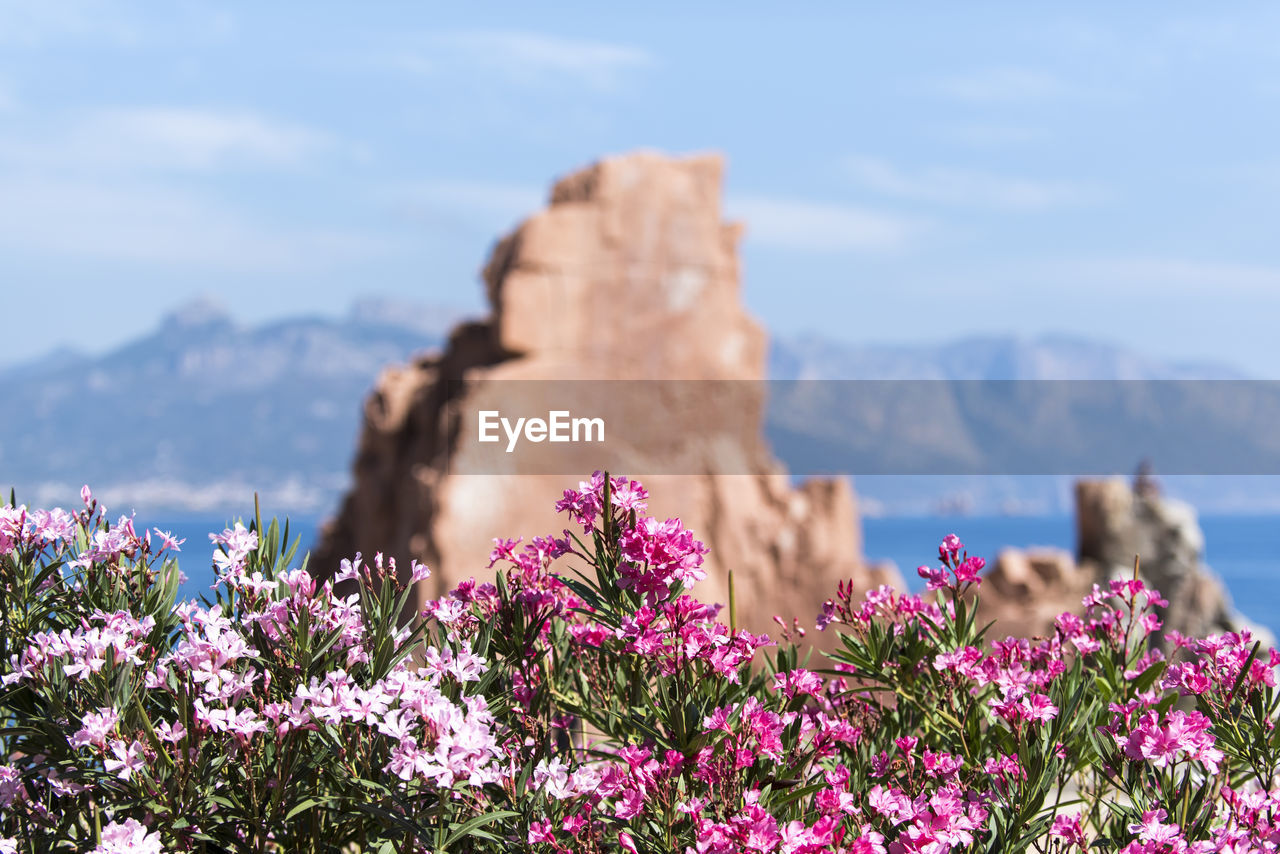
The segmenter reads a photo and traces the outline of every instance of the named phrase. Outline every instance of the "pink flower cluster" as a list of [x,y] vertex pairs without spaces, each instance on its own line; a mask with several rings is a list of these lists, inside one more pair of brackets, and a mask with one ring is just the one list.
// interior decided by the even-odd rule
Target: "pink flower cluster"
[[[642,515],[647,506],[648,492],[638,482],[622,477],[609,479],[597,470],[589,482],[580,482],[578,490],[565,490],[563,499],[556,504],[557,512],[565,512],[589,533],[605,507],[607,486],[611,514],[615,508],[623,512],[624,524],[618,534],[618,545],[625,559],[619,568],[618,586],[643,596],[650,606],[669,595],[674,587],[687,588],[706,577],[703,562],[708,550],[676,517],[664,521]],[[508,547],[506,554],[494,556],[513,559]],[[559,554],[569,550],[566,544]]]
[[[900,592],[885,584],[866,593],[862,602],[856,605],[852,602],[857,591],[851,583],[840,582],[836,598],[825,602],[815,625],[821,631],[834,623],[847,626],[855,630],[877,621],[885,622],[900,627],[903,623],[914,620],[922,620],[934,626],[942,626],[947,618],[936,602],[926,602],[923,596]],[[954,603],[948,602],[946,615],[954,616]]]
[[[1094,583],[1092,591],[1083,598],[1082,604],[1086,610],[1083,617],[1070,613],[1060,614],[1056,620],[1058,635],[1065,642],[1069,642],[1079,652],[1086,655],[1097,651],[1105,645],[1125,649],[1138,644],[1161,627],[1161,622],[1154,610],[1169,605],[1156,591],[1147,588],[1142,580],[1137,578],[1126,580],[1112,580],[1106,591]],[[1153,657],[1144,663],[1143,669],[1158,659]],[[1151,651],[1155,657],[1161,655],[1157,647]],[[1140,674],[1139,670],[1127,678],[1133,679]]]
[[652,517],[643,517],[620,537],[620,546],[626,561],[621,567],[619,586],[645,596],[650,604],[669,595],[674,585],[689,587],[706,577],[706,572],[702,569],[703,557],[708,551],[706,546],[694,538],[692,532],[684,528],[678,519],[668,519],[663,523]]
[[1211,720],[1198,712],[1170,711],[1164,714],[1153,708],[1158,699],[1154,693],[1148,693],[1123,705],[1111,703],[1112,721],[1102,729],[1113,738],[1128,759],[1146,762],[1157,768],[1164,768],[1185,761],[1199,762],[1209,773],[1217,773],[1224,753],[1215,747],[1215,739],[1211,731]]
[[[84,532],[87,519],[102,512],[86,493],[86,513],[0,510],[0,568],[66,555],[71,589],[101,602],[20,638],[0,666],[0,699],[38,697],[59,716],[41,749],[10,749],[0,761],[0,854],[17,848],[16,827],[52,827],[62,806],[91,803],[101,814],[101,832],[72,831],[76,850],[158,852],[164,844],[188,851],[218,823],[239,821],[232,844],[271,850],[293,815],[312,821],[355,789],[379,811],[342,817],[368,831],[390,814],[393,833],[440,841],[454,826],[479,829],[463,847],[490,852],[524,846],[551,852],[681,851],[685,854],[944,854],[966,850],[1089,851],[1101,841],[1128,854],[1280,852],[1280,739],[1272,738],[1279,656],[1243,632],[1175,643],[1171,662],[1153,645],[1164,601],[1137,578],[1094,587],[1077,614],[1060,615],[1049,638],[986,640],[969,597],[984,566],[953,534],[942,542],[923,596],[842,584],[819,618],[819,628],[844,628],[830,670],[793,647],[720,623],[721,610],[683,592],[704,577],[706,548],[677,520],[645,516],[648,493],[637,481],[597,474],[556,504],[589,534],[496,540],[489,565],[502,571],[492,584],[469,580],[421,609],[417,623],[397,624],[409,586],[430,574],[416,561],[401,575],[393,557],[346,561],[329,581],[270,560],[275,537],[238,525],[212,536],[218,600],[144,612],[119,608],[118,591],[137,595],[153,577],[150,535],[138,536],[129,517]],[[194,774],[196,790],[218,809],[178,824],[193,802],[175,797]],[[1058,810],[1064,788],[1081,782],[1082,809]],[[258,827],[275,797],[292,798],[274,814],[279,827]],[[306,755],[313,777],[290,780],[293,759]],[[229,818],[241,795],[257,798],[246,818]],[[159,531],[163,549],[180,544]]]
[[[643,606],[631,617],[626,618],[614,634],[625,642],[624,650],[654,660],[665,675],[672,675],[697,662],[704,662],[711,671],[736,684],[741,666],[751,661],[759,648],[772,644],[767,635],[755,635],[744,630],[733,633],[728,627],[714,619],[720,606],[708,606],[685,594],[673,600],[663,602],[656,607]],[[589,624],[578,624],[569,629],[581,642],[598,647],[600,638]]]
[[[818,852],[829,851],[843,839],[845,833],[838,818],[830,815],[819,817],[810,825],[799,819],[780,824],[777,818],[759,804],[760,792],[753,790],[746,793],[741,811],[722,821],[700,817],[696,819],[696,844],[686,849],[686,854],[734,854],[745,851],[763,854],[814,854]],[[873,834],[866,840],[874,846],[879,842],[879,834]],[[883,847],[873,847],[865,850],[883,852]]]
[[159,835],[148,831],[146,827],[134,819],[129,818],[121,822],[111,822],[102,829],[101,844],[93,849],[89,854],[163,854],[164,850]]
[[[107,677],[109,670],[129,665],[140,670],[153,697],[178,713],[187,697],[193,714],[189,728],[178,719],[153,722],[159,741],[194,751],[227,737],[242,750],[269,732],[278,739],[296,730],[313,731],[322,726],[353,727],[389,739],[391,758],[384,770],[404,780],[417,779],[447,790],[460,781],[474,787],[497,781],[502,753],[496,741],[493,717],[483,696],[465,696],[457,703],[443,692],[443,680],[455,685],[477,682],[488,665],[468,649],[425,647],[420,667],[402,659],[384,678],[367,685],[358,684],[347,671],[336,670],[297,686],[283,702],[263,702],[259,695],[271,678],[263,659],[291,643],[304,611],[312,627],[338,634],[332,649],[351,665],[370,660],[359,596],[337,597],[328,581],[319,588],[307,572],[292,569],[270,583],[244,576],[245,560],[257,544],[256,534],[238,526],[214,538],[222,547],[213,560],[224,573],[222,580],[256,606],[229,617],[218,604],[207,610],[189,601],[176,608],[183,630],[170,652],[162,655],[149,643],[155,619],[136,619],[126,612],[92,614],[79,630],[36,634],[20,655],[15,655],[4,684],[46,685],[58,672],[76,681]],[[106,707],[84,714],[68,739],[71,746],[99,756],[106,772],[126,781],[146,771],[157,755],[140,732],[120,732],[120,710]],[[255,631],[272,646],[265,650],[255,643]]]
[[919,566],[917,571],[919,576],[927,580],[927,590],[931,591],[947,589],[959,594],[973,586],[981,584],[980,573],[985,566],[985,560],[977,556],[970,556],[964,549],[963,544],[956,535],[950,534],[941,543],[937,553],[942,567]]
[[149,616],[138,620],[129,613],[121,611],[108,614],[96,611],[85,619],[81,627],[73,631],[65,629],[60,632],[40,632],[32,636],[30,643],[22,652],[11,657],[11,671],[0,680],[0,684],[11,685],[25,678],[33,678],[40,669],[54,662],[60,663],[63,674],[75,680],[82,680],[108,666],[112,667],[126,663],[138,666],[144,663],[138,654],[147,647],[146,639],[155,627],[155,619]]
[[1194,657],[1188,661],[1171,664],[1165,672],[1163,684],[1166,689],[1177,689],[1184,695],[1214,695],[1214,699],[1221,701],[1240,684],[1250,693],[1266,688],[1276,688],[1275,668],[1280,665],[1280,651],[1269,649],[1258,653],[1253,650],[1257,642],[1247,630],[1216,635],[1203,639],[1188,639],[1172,632],[1175,648],[1187,650]]
[[887,849],[889,854],[905,854],[910,851],[925,854],[941,854],[954,848],[967,847],[974,842],[975,833],[980,833],[989,814],[977,793],[965,792],[958,783],[950,781],[931,791],[925,791],[912,798],[901,790],[876,786],[868,794],[868,802],[872,809],[889,821],[892,826],[903,826]]

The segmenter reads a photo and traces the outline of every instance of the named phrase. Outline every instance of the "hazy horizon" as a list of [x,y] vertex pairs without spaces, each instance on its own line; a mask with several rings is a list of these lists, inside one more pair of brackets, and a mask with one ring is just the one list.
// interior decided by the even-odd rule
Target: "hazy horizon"
[[[37,365],[48,359],[66,356],[98,359],[130,346],[162,329],[176,318],[197,311],[208,311],[212,317],[224,318],[239,330],[268,328],[272,325],[310,319],[338,322],[364,312],[393,308],[399,313],[386,319],[389,324],[407,328],[416,326],[424,331],[424,342],[429,346],[435,336],[445,336],[457,322],[484,318],[489,313],[487,308],[465,309],[461,306],[416,301],[382,294],[368,294],[358,297],[350,304],[335,311],[306,310],[253,320],[238,316],[234,306],[211,293],[197,293],[161,311],[150,328],[140,329],[136,336],[122,341],[113,341],[96,348],[77,346],[75,342],[59,343],[21,358],[6,358],[7,354],[0,353],[0,371]],[[768,342],[836,344],[858,348],[912,351],[963,344],[967,342],[1010,341],[1030,345],[1049,345],[1057,343],[1077,343],[1112,349],[1141,358],[1155,359],[1151,354],[1132,348],[1123,341],[1091,335],[1087,332],[1049,329],[1035,334],[1007,331],[959,333],[954,337],[928,341],[866,338],[854,341],[832,337],[806,329],[780,335],[767,328]],[[1240,372],[1242,376],[1223,377],[1234,379],[1247,376],[1238,365],[1222,359],[1193,358],[1167,360],[1168,366],[1202,366]]]

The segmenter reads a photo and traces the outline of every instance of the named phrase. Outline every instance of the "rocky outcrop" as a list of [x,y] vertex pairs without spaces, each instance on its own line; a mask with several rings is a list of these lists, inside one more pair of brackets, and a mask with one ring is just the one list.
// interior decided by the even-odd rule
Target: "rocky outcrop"
[[1268,632],[1250,624],[1234,611],[1223,583],[1203,562],[1204,538],[1193,507],[1161,495],[1150,476],[1138,478],[1132,487],[1122,479],[1084,480],[1076,484],[1077,553],[1075,559],[1059,550],[1003,551],[981,587],[980,619],[995,621],[994,637],[1045,635],[1053,631],[1053,618],[1062,611],[1082,611],[1081,599],[1094,585],[1133,576],[1135,555],[1139,558],[1139,573],[1145,582],[1159,591],[1169,604],[1162,612],[1163,635],[1174,629],[1187,636],[1201,636],[1248,627],[1259,637],[1271,638]]
[[660,406],[631,399],[624,386],[602,386],[600,380],[764,380],[766,335],[741,307],[737,245],[741,229],[720,219],[722,161],[716,155],[674,159],[644,152],[605,160],[556,183],[548,205],[499,242],[483,272],[491,316],[456,328],[443,352],[383,373],[367,403],[354,470],[354,486],[323,534],[313,562],[324,572],[355,552],[392,554],[405,570],[411,557],[430,564],[434,575],[419,587],[420,599],[437,597],[468,577],[484,578],[493,537],[544,535],[567,526],[551,509],[556,496],[594,469],[586,448],[577,475],[494,473],[500,459],[465,429],[481,412],[523,396],[535,404],[543,381],[586,380],[581,393],[619,417],[651,425],[613,473],[643,476],[651,493],[650,512],[660,517],[678,516],[709,545],[708,577],[695,592],[709,601],[727,602],[727,572],[733,569],[740,623],[756,631],[770,630],[774,613],[810,621],[841,578],[862,586],[899,582],[895,572],[870,569],[863,562],[854,493],[846,480],[813,481],[796,490],[763,441],[763,383],[716,384],[717,393],[737,396],[714,406]]
[[1091,573],[1079,567],[1068,552],[1059,549],[1037,548],[1026,550],[1007,548],[1000,552],[993,566],[988,570],[978,591],[980,597],[979,620],[984,623],[992,620],[995,624],[989,635],[989,639],[1000,639],[1007,636],[1022,637],[1043,636],[1052,629],[1056,616],[1064,610],[1079,610],[1082,597],[1090,591],[1094,579]]
[[1185,635],[1202,636],[1239,627],[1240,619],[1234,614],[1224,584],[1203,564],[1204,538],[1194,508],[1182,502],[1162,496],[1152,481],[1141,477],[1133,488],[1121,479],[1082,481],[1076,484],[1077,558],[1100,581],[1131,576],[1137,555],[1141,577],[1170,603],[1162,614],[1166,632],[1175,629]]

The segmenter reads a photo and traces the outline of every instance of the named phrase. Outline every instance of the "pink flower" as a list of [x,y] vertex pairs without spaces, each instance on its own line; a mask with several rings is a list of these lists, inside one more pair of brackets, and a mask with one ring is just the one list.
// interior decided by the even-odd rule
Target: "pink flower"
[[638,815],[643,811],[644,803],[644,796],[638,788],[630,788],[625,790],[615,804],[614,814],[616,818],[626,821]]
[[213,553],[213,562],[218,570],[224,573],[223,579],[229,576],[235,577],[244,567],[248,554],[258,548],[258,532],[247,530],[242,523],[237,522],[233,528],[226,529],[220,534],[209,534],[212,544],[224,546]]
[[1168,816],[1164,808],[1150,811],[1144,812],[1141,822],[1128,825],[1129,830],[1137,834],[1142,841],[1159,845],[1175,843],[1182,840],[1179,826],[1175,824],[1167,824],[1162,821]]
[[112,757],[105,760],[104,764],[105,770],[109,773],[114,773],[121,779],[128,781],[133,774],[144,767],[144,747],[136,740],[127,745],[123,740],[114,740],[110,746]]
[[558,800],[562,800],[576,796],[577,792],[571,781],[569,768],[556,756],[550,762],[544,757],[533,770],[533,780],[534,786],[540,788],[552,797]]
[[[1215,740],[1210,731],[1211,721],[1199,712],[1170,711],[1163,727],[1155,710],[1143,714],[1128,736],[1116,735],[1116,739],[1129,759],[1149,761],[1159,769],[1176,763],[1184,758],[1200,761],[1212,773],[1216,773],[1223,754],[1214,747]],[[1118,720],[1113,720],[1113,726],[1118,730]]]
[[97,713],[87,713],[83,716],[81,728],[68,739],[73,748],[88,745],[103,747],[107,737],[114,729],[119,719],[119,715],[112,707],[100,707]]
[[998,776],[1003,780],[1014,780],[1026,777],[1025,772],[1019,764],[1016,756],[1002,754],[987,760],[984,764],[984,770],[988,775]]
[[157,528],[154,531],[161,541],[159,546],[159,550],[169,550],[175,552],[181,552],[180,546],[187,540],[183,539],[175,539],[170,532],[162,531]]
[[556,512],[567,512],[572,518],[583,526],[583,530],[588,533],[592,530],[596,517],[602,509],[602,495],[604,483],[603,472],[594,472],[591,482],[580,482],[578,491],[565,490],[562,499],[555,504]]
[[514,548],[521,542],[523,538],[506,539],[500,538],[494,538],[495,547],[490,554],[489,568],[493,567],[501,561],[515,562],[515,557]]
[[15,802],[26,799],[26,789],[18,769],[9,765],[0,765],[0,809],[8,809]]
[[1023,698],[1021,702],[1024,712],[1024,716],[1029,720],[1040,722],[1046,722],[1054,718],[1059,710],[1056,706],[1052,704],[1047,696],[1039,694],[1032,694]]
[[798,668],[791,671],[775,674],[774,683],[774,691],[781,691],[789,700],[798,694],[819,695],[824,685],[822,677],[803,668]]
[[173,724],[165,721],[155,727],[157,735],[162,741],[175,744],[183,739],[186,735],[186,730],[180,721]]
[[612,486],[611,503],[622,510],[644,512],[649,495],[646,489],[637,481],[621,477],[613,479]]
[[848,854],[886,854],[887,850],[884,844],[884,836],[876,831],[864,829],[861,834],[852,844],[848,850]]
[[922,565],[917,568],[917,574],[922,578],[927,579],[927,590],[932,591],[947,588],[950,583],[950,577],[948,573],[944,568],[932,567]]
[[885,789],[882,785],[877,785],[870,790],[867,796],[867,801],[869,806],[896,825],[913,817],[914,811],[911,799],[902,791],[895,789]]
[[554,843],[555,839],[554,827],[550,822],[531,821],[527,837],[528,844],[543,843]]
[[102,829],[101,844],[92,850],[89,854],[163,854],[162,842],[158,834],[148,832],[146,827],[130,817],[122,823],[112,822]]
[[985,559],[975,556],[967,556],[955,569],[956,580],[959,585],[968,583],[981,584],[979,574],[985,566]]
[[855,813],[857,808],[854,795],[850,792],[833,788],[826,788],[818,792],[815,796],[815,807],[824,814]]
[[709,551],[705,545],[694,538],[692,532],[684,528],[677,517],[661,522],[650,516],[638,520],[635,527],[623,533],[618,542],[627,561],[620,568],[619,586],[646,595],[651,604],[659,598],[665,598],[671,585],[678,582],[686,588],[706,577],[706,572],[702,568],[703,556]]
[[61,508],[55,508],[51,511],[36,510],[31,513],[31,520],[33,527],[32,535],[36,539],[44,543],[55,542],[70,543],[75,537],[77,526],[76,518]]
[[1052,835],[1065,839],[1070,844],[1078,845],[1082,850],[1087,848],[1082,829],[1080,815],[1057,814],[1051,828]]
[[944,778],[950,777],[957,773],[963,765],[963,761],[960,757],[946,753],[936,753],[927,749],[923,752],[922,763],[927,777]]

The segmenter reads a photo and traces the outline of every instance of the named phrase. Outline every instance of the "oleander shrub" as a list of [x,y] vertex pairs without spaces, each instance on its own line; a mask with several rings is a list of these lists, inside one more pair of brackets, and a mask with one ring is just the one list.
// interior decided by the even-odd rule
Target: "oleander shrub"
[[775,640],[736,627],[734,615],[689,596],[708,550],[677,520],[646,516],[647,493],[637,481],[598,474],[556,503],[571,528],[547,537],[495,542],[489,583],[465,582],[406,623],[400,619],[427,567],[356,555],[323,583],[308,573],[285,526],[254,519],[211,536],[218,582],[202,602],[177,602],[179,544],[162,531],[138,532],[128,516],[112,522],[86,489],[78,512],[0,507],[0,852],[436,852],[848,852],[1254,852],[1280,849],[1276,655],[1243,633],[1173,641],[1168,661],[1151,641],[1163,601],[1136,577],[1094,588],[1077,614],[1062,614],[1050,638],[989,640],[973,606],[983,564],[951,536],[941,544],[923,596],[882,588],[860,597],[843,584],[818,615],[817,630],[840,635],[830,657],[806,652],[799,630],[782,629]]

